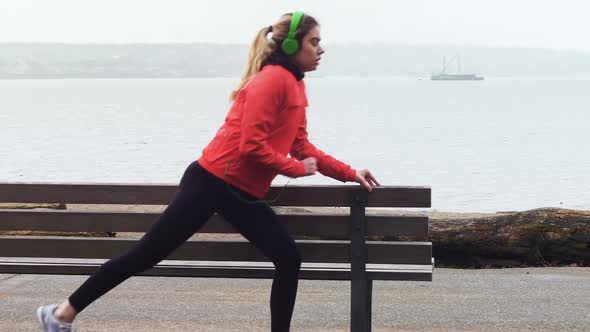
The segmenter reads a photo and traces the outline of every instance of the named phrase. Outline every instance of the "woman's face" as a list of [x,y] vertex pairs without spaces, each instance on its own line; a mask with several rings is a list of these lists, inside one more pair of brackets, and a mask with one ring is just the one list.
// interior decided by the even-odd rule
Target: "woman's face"
[[317,69],[319,62],[324,51],[320,45],[320,26],[316,26],[308,32],[304,37],[301,44],[301,48],[293,57],[293,62],[297,65],[300,70],[304,72],[313,71]]

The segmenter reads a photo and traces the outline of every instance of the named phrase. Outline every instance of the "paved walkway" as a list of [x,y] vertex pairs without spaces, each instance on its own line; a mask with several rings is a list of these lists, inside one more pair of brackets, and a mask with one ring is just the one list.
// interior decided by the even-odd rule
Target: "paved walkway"
[[[436,269],[434,282],[374,282],[374,331],[590,331],[590,268],[527,268],[523,269],[474,270]],[[77,321],[78,331],[269,331],[269,317],[268,300],[271,280],[225,279],[161,278],[134,277],[100,299],[80,315]],[[75,289],[86,277],[72,276],[12,275],[0,274],[0,331],[38,331],[34,310],[41,304],[59,301]],[[336,281],[301,281],[292,331],[348,331],[349,321],[349,283]]]

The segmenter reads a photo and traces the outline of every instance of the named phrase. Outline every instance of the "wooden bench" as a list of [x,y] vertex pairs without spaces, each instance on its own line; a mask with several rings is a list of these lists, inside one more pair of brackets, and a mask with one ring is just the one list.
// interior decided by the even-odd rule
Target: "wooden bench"
[[[287,207],[341,207],[330,213],[278,213],[295,239],[303,260],[300,278],[319,280],[351,280],[351,331],[371,331],[372,280],[403,280],[432,281],[433,264],[431,244],[428,240],[428,216],[396,216],[366,212],[366,208],[423,208],[430,207],[431,191],[426,187],[377,187],[370,193],[356,186],[288,186],[272,206]],[[119,254],[134,244],[137,239],[116,237],[36,236],[0,236],[0,273],[82,275],[91,274],[107,259]],[[243,278],[273,278],[274,266],[243,238],[222,240],[190,240],[155,267],[141,274],[145,276]],[[0,183],[0,202],[23,203],[105,204],[144,205],[166,205],[172,197],[177,187],[172,185],[77,184],[24,183]],[[54,210],[50,209],[30,210],[0,210],[0,231],[16,231],[20,230],[74,232],[145,232],[158,216],[157,212],[101,211]],[[235,233],[234,227],[215,214],[199,233]],[[268,197],[276,197],[281,188],[273,187]]]

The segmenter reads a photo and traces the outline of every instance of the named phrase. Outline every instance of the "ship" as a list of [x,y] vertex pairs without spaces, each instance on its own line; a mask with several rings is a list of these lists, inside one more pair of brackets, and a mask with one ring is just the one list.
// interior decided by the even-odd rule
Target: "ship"
[[[447,64],[445,56],[443,59],[443,68],[441,72],[437,74],[431,74],[431,80],[483,80],[484,78],[483,76],[473,73],[468,74],[464,74],[460,73],[460,57],[457,53]],[[457,73],[446,73],[447,68],[456,58],[457,60]]]

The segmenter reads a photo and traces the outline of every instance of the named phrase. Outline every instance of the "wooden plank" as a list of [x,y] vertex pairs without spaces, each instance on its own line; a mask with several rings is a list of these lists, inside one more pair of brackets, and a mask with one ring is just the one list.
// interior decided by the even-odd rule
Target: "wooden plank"
[[61,183],[0,183],[0,202],[23,203],[67,203],[90,204],[146,204],[163,205],[169,203],[177,189],[177,185],[159,184],[105,184]]
[[[138,241],[129,239],[118,239],[108,238],[94,239],[69,237],[0,236],[0,256],[5,257],[48,257],[71,258],[111,258],[120,254],[131,248]],[[245,241],[227,241],[187,241],[167,258],[170,259],[191,260],[240,261],[268,261],[253,245]],[[389,264],[430,264],[432,256],[432,246],[430,242],[394,242],[368,241],[368,263]],[[297,240],[297,246],[304,262],[317,262],[346,263],[350,261],[350,245],[349,241],[336,240],[332,241],[312,240]]]
[[[40,231],[83,232],[146,232],[161,214],[149,212],[98,212],[58,210],[0,210],[0,231],[17,231],[21,230]],[[279,218],[287,227],[292,236],[316,236],[345,239],[349,238],[349,215],[283,214],[279,214]],[[424,216],[398,216],[372,215],[366,217],[367,227],[367,235],[372,236],[411,236],[418,240],[426,240],[428,236],[428,218]],[[214,215],[199,232],[204,233],[235,233],[235,229],[220,216]]]
[[[269,262],[225,262],[203,261],[173,261],[166,260],[140,275],[142,276],[191,277],[242,278],[274,278],[274,266]],[[95,272],[105,260],[55,259],[0,258],[0,273],[37,274],[89,275]],[[432,281],[432,265],[403,265],[381,264],[367,264],[367,271],[369,279],[376,280],[399,280]],[[303,263],[301,268],[300,279],[323,280],[350,280],[350,264]]]
[[[364,191],[359,185],[343,185],[341,186],[291,186],[286,188],[273,205],[278,206],[349,206],[353,191]],[[375,188],[368,196],[366,207],[431,207],[431,189],[426,187],[379,186]],[[281,189],[280,187],[272,187],[267,196],[269,198],[275,198]]]
[[[164,205],[169,203],[177,189],[177,185],[153,184],[80,184],[48,183],[26,183],[0,183],[0,202],[23,203],[60,203],[83,204],[147,204]],[[277,201],[271,204],[275,206],[349,206],[351,193],[355,191],[364,190],[359,185],[313,186],[288,186],[280,195]],[[380,186],[375,188],[369,195],[367,207],[419,207],[426,208],[431,206],[431,189],[427,187]],[[275,199],[281,190],[280,186],[271,188],[267,197],[267,199]]]
[[367,236],[374,236],[399,237],[411,237],[416,241],[427,241],[429,238],[429,218],[425,216],[381,216],[370,215],[365,217],[367,221]]

